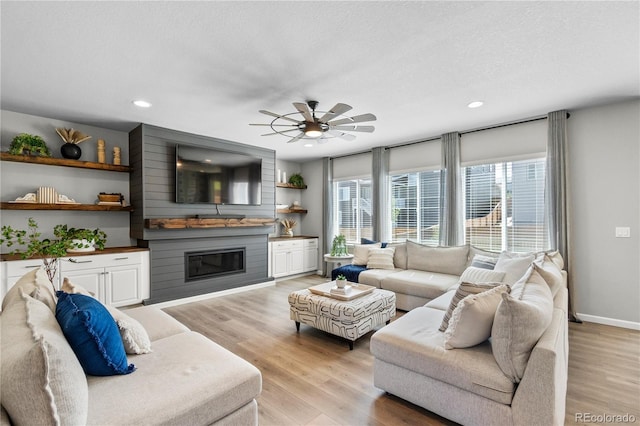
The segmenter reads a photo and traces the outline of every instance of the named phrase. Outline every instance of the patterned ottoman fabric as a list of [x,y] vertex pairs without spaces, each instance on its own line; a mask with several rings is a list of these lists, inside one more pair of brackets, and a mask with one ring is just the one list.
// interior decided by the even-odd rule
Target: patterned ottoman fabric
[[315,294],[306,289],[293,292],[289,295],[288,299],[290,306],[290,318],[295,321],[347,339],[353,341],[367,333],[377,326],[385,323],[395,316],[396,311],[395,302],[395,293],[386,290],[376,289],[370,294],[348,301],[343,301]]

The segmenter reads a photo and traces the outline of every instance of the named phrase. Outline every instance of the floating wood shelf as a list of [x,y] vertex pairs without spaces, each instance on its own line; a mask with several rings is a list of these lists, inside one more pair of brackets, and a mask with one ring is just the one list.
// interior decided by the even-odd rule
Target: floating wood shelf
[[301,186],[297,186],[287,183],[276,183],[276,187],[282,188],[299,189],[307,189],[307,187],[306,185],[299,187]]
[[106,205],[88,204],[54,204],[32,203],[16,203],[2,202],[0,208],[3,210],[64,210],[87,211],[121,211],[130,212],[134,210],[131,206]]
[[277,221],[273,218],[158,218],[156,219],[145,219],[145,228],[150,229],[193,229],[214,228],[237,227],[253,227],[272,226]]
[[15,155],[4,152],[0,152],[0,160],[5,161],[29,163],[37,164],[69,167],[90,169],[120,172],[125,172],[129,173],[132,170],[130,166],[106,164],[102,163],[64,159],[46,157],[19,155]]
[[279,213],[298,213],[305,214],[309,211],[305,209],[277,209],[276,212]]

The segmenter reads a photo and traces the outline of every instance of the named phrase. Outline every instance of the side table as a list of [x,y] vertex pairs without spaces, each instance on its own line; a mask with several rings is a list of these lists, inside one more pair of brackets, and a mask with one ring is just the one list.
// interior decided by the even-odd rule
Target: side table
[[[337,265],[337,267],[338,267],[342,266],[343,262],[346,263],[350,262],[353,258],[354,256],[355,255],[351,254],[340,256],[333,256],[330,254],[324,254],[323,258],[325,263],[333,263]],[[329,268],[327,265],[327,270],[326,277],[330,277],[330,270],[335,268]]]

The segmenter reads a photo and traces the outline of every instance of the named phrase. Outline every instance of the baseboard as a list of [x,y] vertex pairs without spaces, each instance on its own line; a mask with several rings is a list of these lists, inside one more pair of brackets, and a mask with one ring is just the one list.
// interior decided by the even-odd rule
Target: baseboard
[[577,317],[585,322],[589,322],[618,327],[636,330],[640,330],[640,323],[636,322],[629,321],[610,318],[591,315],[579,313],[576,313]]
[[277,283],[274,279],[266,282],[240,287],[194,296],[172,300],[153,304],[152,306],[160,308],[160,309],[168,307],[176,306],[188,303],[199,301],[240,293],[251,290],[273,286]]

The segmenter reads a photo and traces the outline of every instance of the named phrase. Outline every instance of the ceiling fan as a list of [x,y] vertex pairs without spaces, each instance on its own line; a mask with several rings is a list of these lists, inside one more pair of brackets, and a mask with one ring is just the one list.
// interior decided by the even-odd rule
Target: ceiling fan
[[[292,143],[302,139],[310,139],[315,140],[319,143],[324,143],[333,138],[339,138],[350,141],[355,139],[354,135],[344,132],[366,132],[370,133],[375,130],[374,126],[357,124],[376,120],[376,116],[370,113],[349,117],[343,115],[353,108],[349,105],[338,103],[328,111],[317,111],[318,102],[311,100],[304,103],[295,101],[293,105],[297,111],[285,114],[277,114],[263,109],[258,112],[275,118],[269,124],[249,124],[255,126],[269,126],[274,131],[261,136],[280,135],[291,137],[286,143]],[[302,115],[302,119],[296,119],[298,114]],[[318,118],[316,113],[323,114]]]

